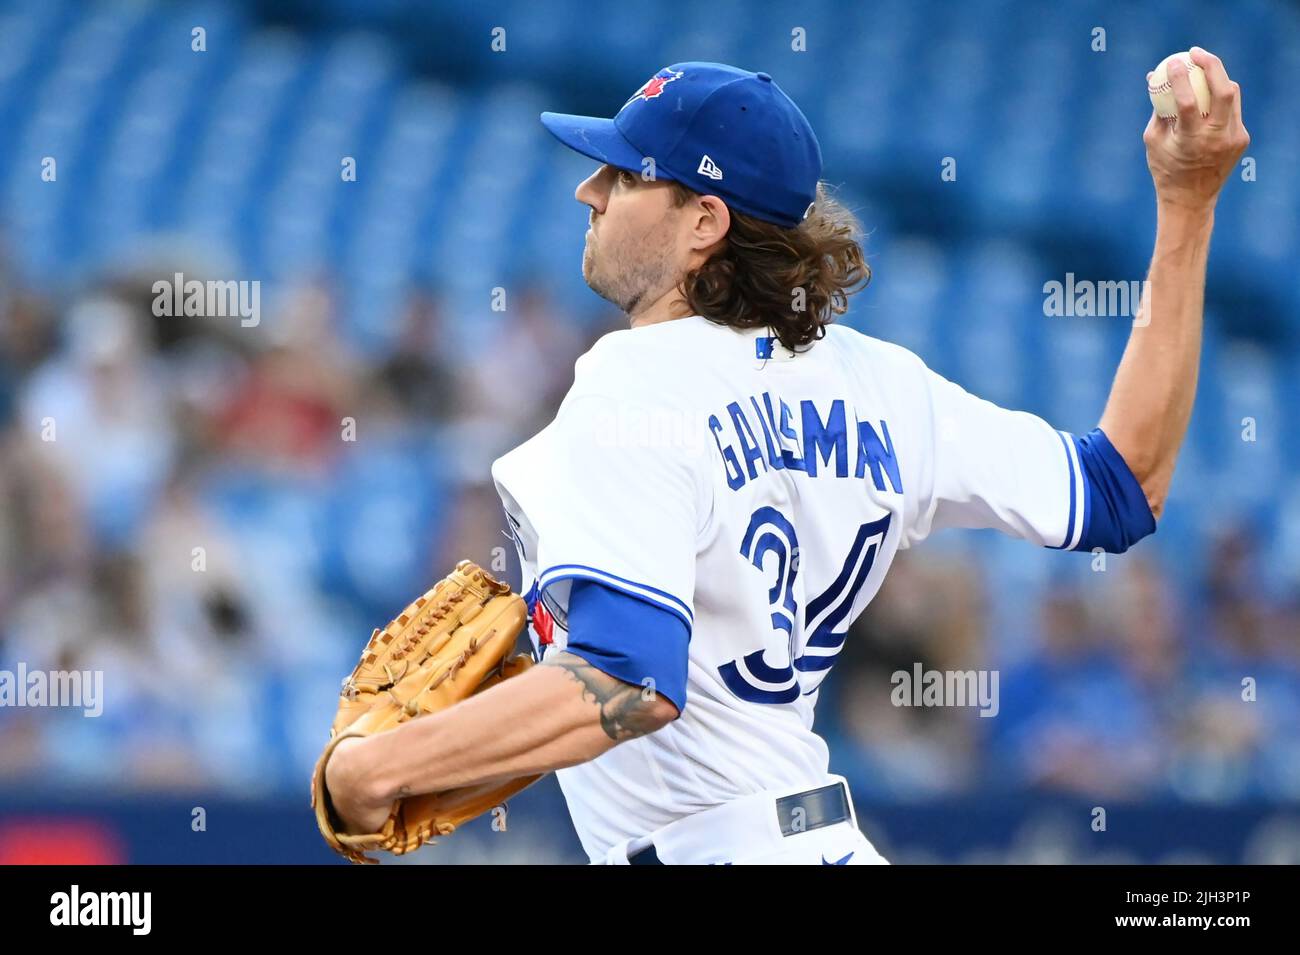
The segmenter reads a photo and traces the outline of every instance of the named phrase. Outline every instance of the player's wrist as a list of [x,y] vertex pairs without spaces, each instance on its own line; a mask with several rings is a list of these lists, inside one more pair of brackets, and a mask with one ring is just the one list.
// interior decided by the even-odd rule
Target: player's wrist
[[1217,190],[1212,194],[1183,189],[1157,190],[1157,214],[1164,219],[1169,219],[1181,224],[1199,224],[1212,223],[1219,195]]
[[1215,203],[1196,200],[1190,197],[1163,197],[1157,201],[1157,216],[1156,243],[1157,251],[1170,252],[1172,248],[1180,248],[1195,256],[1202,254],[1208,246],[1215,222]]
[[335,748],[325,768],[326,789],[333,809],[347,832],[362,833],[377,831],[378,826],[369,824],[378,817],[380,826],[387,816],[392,800],[384,798],[382,782],[368,770],[366,761],[372,738],[355,738],[341,741]]

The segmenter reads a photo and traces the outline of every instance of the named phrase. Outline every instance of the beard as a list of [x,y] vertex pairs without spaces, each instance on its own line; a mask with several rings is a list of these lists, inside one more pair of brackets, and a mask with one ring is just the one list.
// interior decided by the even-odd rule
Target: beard
[[643,302],[653,302],[673,285],[672,240],[671,223],[663,220],[638,237],[625,237],[620,241],[598,244],[594,232],[590,233],[584,249],[582,267],[584,280],[593,291],[629,315],[634,315],[636,308]]

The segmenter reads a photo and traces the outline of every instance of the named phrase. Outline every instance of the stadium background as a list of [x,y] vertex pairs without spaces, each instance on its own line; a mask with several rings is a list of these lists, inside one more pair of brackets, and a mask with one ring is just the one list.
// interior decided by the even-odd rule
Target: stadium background
[[[865,221],[874,280],[845,321],[908,347],[972,391],[1079,432],[1096,424],[1128,327],[1126,319],[1045,316],[1045,281],[1143,279],[1155,215],[1140,135],[1150,110],[1141,81],[1164,54],[1197,43],[1219,53],[1243,88],[1256,178],[1228,182],[1212,247],[1200,396],[1160,533],[1097,571],[1087,555],[1059,555],[985,533],[947,533],[900,559],[827,682],[816,723],[832,743],[832,768],[851,778],[863,828],[895,860],[1294,861],[1300,858],[1300,431],[1299,117],[1289,79],[1300,72],[1300,9],[1289,3],[744,3],[594,5],[574,0],[464,5],[397,0],[255,3],[0,1],[0,669],[102,669],[105,712],[0,707],[0,860],[328,861],[306,807],[307,780],[339,685],[370,629],[463,555],[490,562],[504,542],[487,464],[547,420],[571,380],[573,358],[621,319],[583,285],[578,264],[587,211],[571,195],[592,164],[553,143],[536,120],[542,109],[609,115],[651,72],[672,61],[713,58],[772,73],[819,130],[828,178]],[[476,823],[416,861],[582,861],[557,788],[549,779],[512,802],[507,833]],[[889,673],[912,666],[999,669],[1001,713],[891,707]],[[153,318],[150,285],[173,275],[261,281],[261,320]],[[1090,829],[1094,806],[1108,809],[1107,832]],[[1257,680],[1258,701],[1241,701],[1244,677]],[[43,157],[57,159],[57,180],[41,180]],[[191,49],[193,27],[205,28],[206,52]],[[944,157],[956,159],[956,181],[940,178]],[[342,419],[356,421],[356,441],[341,440]]]

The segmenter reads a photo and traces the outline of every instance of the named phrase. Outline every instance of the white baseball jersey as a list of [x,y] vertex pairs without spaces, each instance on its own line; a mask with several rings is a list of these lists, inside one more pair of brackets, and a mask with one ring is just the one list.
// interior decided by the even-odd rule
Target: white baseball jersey
[[686,702],[681,717],[653,734],[620,744],[595,760],[557,773],[584,849],[596,861],[616,842],[650,832],[676,819],[764,789],[816,788],[828,780],[828,749],[812,728],[818,692],[843,645],[848,626],[875,596],[896,553],[943,527],[993,527],[1043,546],[1076,547],[1083,529],[1083,477],[1074,442],[1032,414],[1005,410],[965,392],[902,348],[835,325],[805,353],[790,354],[765,330],[737,331],[697,316],[606,334],[576,364],[574,384],[549,427],[495,462],[492,473],[521,551],[524,592],[540,598],[530,633],[539,658],[565,646],[566,595],[573,579],[592,579],[645,599],[683,618],[691,628]]

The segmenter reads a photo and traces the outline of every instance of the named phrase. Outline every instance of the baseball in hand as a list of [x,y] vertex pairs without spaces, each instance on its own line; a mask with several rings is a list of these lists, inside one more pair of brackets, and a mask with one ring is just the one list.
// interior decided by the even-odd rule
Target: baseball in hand
[[1176,118],[1178,110],[1176,101],[1168,73],[1168,66],[1175,58],[1180,59],[1186,65],[1190,82],[1199,108],[1202,115],[1208,115],[1211,101],[1210,94],[1204,70],[1193,62],[1190,53],[1185,51],[1171,55],[1161,62],[1152,73],[1148,81],[1148,90],[1150,98],[1157,115],[1163,118]]

